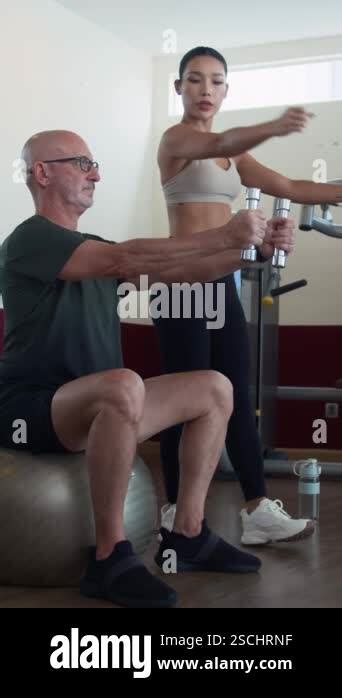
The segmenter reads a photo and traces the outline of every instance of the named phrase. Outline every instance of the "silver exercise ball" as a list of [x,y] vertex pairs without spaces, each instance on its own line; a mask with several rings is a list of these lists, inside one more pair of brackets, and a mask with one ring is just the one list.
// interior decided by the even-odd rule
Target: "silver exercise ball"
[[[85,454],[46,454],[34,455],[16,450],[0,448],[0,585],[46,586],[77,586],[87,560],[89,546],[95,544],[95,534]],[[137,455],[135,459],[125,503],[124,518],[126,537],[131,541],[136,553],[141,554],[146,550],[152,538],[157,519],[157,500],[151,475],[143,460]]]

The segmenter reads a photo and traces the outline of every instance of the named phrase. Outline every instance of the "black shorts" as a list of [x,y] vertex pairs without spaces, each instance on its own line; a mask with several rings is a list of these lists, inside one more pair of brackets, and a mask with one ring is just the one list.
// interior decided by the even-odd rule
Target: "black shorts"
[[[8,383],[0,385],[0,446],[20,450],[30,451],[35,454],[46,452],[61,453],[66,453],[70,452],[59,440],[53,426],[51,415],[51,403],[54,395],[59,386],[45,386],[34,384],[22,384],[6,382]],[[23,422],[16,424],[16,420],[23,420]]]

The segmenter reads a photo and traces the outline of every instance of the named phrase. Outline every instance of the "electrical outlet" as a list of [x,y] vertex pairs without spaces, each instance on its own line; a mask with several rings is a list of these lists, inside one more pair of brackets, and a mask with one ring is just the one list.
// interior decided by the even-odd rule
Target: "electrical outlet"
[[326,418],[337,418],[339,415],[339,407],[338,403],[325,403],[325,414]]

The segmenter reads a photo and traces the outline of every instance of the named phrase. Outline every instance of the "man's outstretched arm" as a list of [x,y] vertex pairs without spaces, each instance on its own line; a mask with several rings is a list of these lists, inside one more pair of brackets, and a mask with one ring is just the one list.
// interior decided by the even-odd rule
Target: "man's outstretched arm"
[[266,215],[260,210],[241,210],[224,226],[182,239],[173,238],[137,239],[114,244],[91,240],[87,240],[75,250],[58,274],[58,278],[71,281],[92,278],[110,277],[123,279],[134,282],[138,289],[140,276],[147,275],[149,285],[157,281],[168,283],[185,280],[190,282],[210,280],[241,268],[240,250],[252,243],[258,247],[262,244],[266,229]]

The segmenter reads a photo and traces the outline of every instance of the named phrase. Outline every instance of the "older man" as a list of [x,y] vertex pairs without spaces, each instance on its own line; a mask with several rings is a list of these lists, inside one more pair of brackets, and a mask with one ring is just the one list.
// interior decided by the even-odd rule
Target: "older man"
[[[185,423],[180,449],[181,475],[176,519],[173,532],[162,531],[163,539],[155,559],[162,568],[164,550],[169,549],[176,551],[178,570],[256,571],[261,564],[258,559],[231,546],[209,530],[204,517],[204,506],[209,485],[221,454],[233,405],[232,386],[223,375],[214,371],[200,371],[156,377],[144,381],[134,372],[123,367],[117,306],[117,279],[129,279],[139,288],[139,275],[148,275],[149,282],[208,281],[240,268],[241,249],[249,244],[263,245],[267,224],[262,211],[240,211],[228,225],[188,240],[160,239],[136,239],[116,244],[97,236],[77,232],[79,217],[92,205],[96,183],[100,181],[99,169],[86,143],[76,134],[66,131],[49,131],[32,136],[23,148],[23,155],[27,168],[27,181],[36,209],[35,215],[21,223],[6,239],[2,246],[3,268],[3,296],[6,319],[5,345],[0,364],[0,444],[10,447],[19,447],[12,442],[12,423],[19,415],[26,420],[28,431],[27,448],[34,453],[45,451],[70,452],[86,451],[96,530],[96,544],[81,582],[81,593],[129,606],[170,606],[176,602],[176,593],[159,578],[152,575],[135,555],[123,528],[123,509],[130,474],[137,445],[170,425]],[[284,222],[289,238],[288,250],[292,249],[293,224]]]

